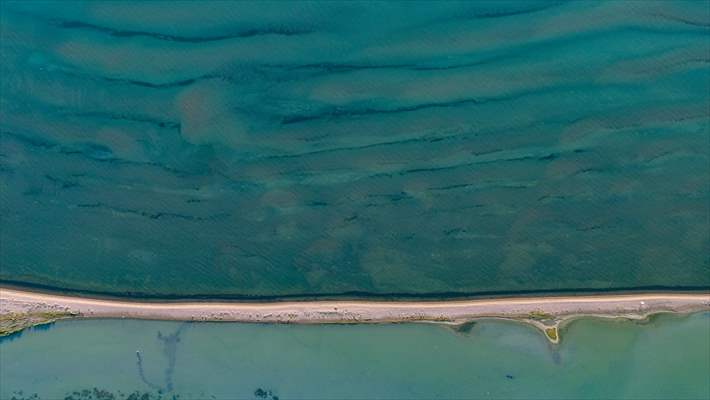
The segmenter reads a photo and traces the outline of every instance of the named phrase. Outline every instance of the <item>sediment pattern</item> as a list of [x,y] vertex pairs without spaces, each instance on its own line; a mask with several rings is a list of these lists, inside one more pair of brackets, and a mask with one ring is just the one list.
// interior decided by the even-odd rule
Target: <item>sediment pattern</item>
[[0,260],[2,281],[121,295],[127,293],[155,296],[262,296],[408,293],[413,295],[648,287],[710,288],[710,98],[710,12],[705,2],[495,2],[455,3],[230,3],[2,3],[1,41],[0,208],[2,219]]

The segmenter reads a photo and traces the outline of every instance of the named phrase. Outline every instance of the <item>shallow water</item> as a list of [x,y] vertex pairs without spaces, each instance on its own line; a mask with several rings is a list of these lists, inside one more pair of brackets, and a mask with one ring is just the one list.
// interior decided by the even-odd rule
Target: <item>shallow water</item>
[[1,2],[0,69],[0,215],[0,280],[123,295],[188,296],[372,294],[434,294],[649,287],[710,287],[708,218],[710,214],[709,35],[710,11],[705,1],[524,1],[474,2],[294,2],[290,3],[210,2]]
[[[449,327],[421,324],[355,325],[269,325],[226,323],[189,323],[125,320],[89,320],[57,322],[47,329],[34,329],[0,341],[0,395],[4,399],[16,395],[25,399],[36,393],[43,398],[60,398],[73,392],[97,387],[116,395],[138,391],[165,398],[178,394],[183,398],[261,398],[254,393],[259,389],[281,399],[326,398],[514,398],[577,399],[588,398],[707,399],[710,393],[710,312],[681,316],[660,316],[647,323],[586,319],[574,322],[564,333],[560,346],[550,345],[542,334],[530,327],[513,322],[479,321],[466,333],[455,332]],[[135,350],[140,350],[140,364]]]

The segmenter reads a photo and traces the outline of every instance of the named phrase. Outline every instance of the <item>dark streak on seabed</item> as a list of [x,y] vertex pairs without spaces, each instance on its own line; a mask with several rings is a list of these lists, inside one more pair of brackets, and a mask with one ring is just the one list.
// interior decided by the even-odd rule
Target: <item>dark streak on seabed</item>
[[156,300],[434,299],[652,291],[707,291],[710,286],[710,11],[706,2],[653,1],[358,2],[177,2],[168,8],[162,2],[1,2],[0,7],[0,284],[70,294]]

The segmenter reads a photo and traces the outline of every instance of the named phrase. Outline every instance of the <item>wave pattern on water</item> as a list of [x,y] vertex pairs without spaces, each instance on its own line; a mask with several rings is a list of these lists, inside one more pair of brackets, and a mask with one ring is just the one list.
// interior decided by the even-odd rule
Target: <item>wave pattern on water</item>
[[710,73],[710,12],[703,2],[617,2],[498,1],[494,2],[378,3],[342,2],[308,3],[188,2],[167,6],[163,3],[2,3],[0,42],[0,216],[0,280],[106,294],[189,297],[342,295],[348,293],[426,295],[434,294],[617,289],[660,286],[710,288]]

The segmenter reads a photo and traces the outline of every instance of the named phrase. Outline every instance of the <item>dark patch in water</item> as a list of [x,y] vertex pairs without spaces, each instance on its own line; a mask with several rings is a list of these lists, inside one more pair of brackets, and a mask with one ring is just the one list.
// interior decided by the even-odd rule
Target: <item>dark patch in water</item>
[[[137,391],[126,393],[121,391],[113,392],[96,387],[89,389],[84,389],[76,390],[66,394],[63,398],[65,400],[179,400],[181,395],[167,395],[160,393]],[[43,399],[37,393],[31,394],[26,394],[23,390],[12,392],[12,397],[8,400],[38,400]]]
[[25,331],[26,330],[21,330],[23,331],[18,331],[5,336],[0,337],[0,343],[12,341],[19,338]]
[[163,342],[164,352],[168,360],[168,366],[165,371],[165,380],[167,393],[173,390],[173,378],[176,360],[177,345],[180,341],[180,335],[187,326],[187,323],[183,323],[175,332],[169,335],[163,335],[159,330],[158,335],[158,339]]
[[138,373],[141,379],[145,384],[161,393],[166,392],[171,392],[173,389],[173,378],[176,361],[177,345],[181,341],[180,336],[186,327],[188,323],[182,323],[174,333],[168,335],[164,335],[159,330],[157,334],[157,339],[163,343],[163,351],[167,359],[168,363],[167,367],[164,372],[164,378],[165,388],[152,382],[146,377],[143,365],[144,361],[140,351],[136,351]]
[[458,333],[465,334],[469,334],[476,325],[478,323],[474,321],[470,321],[457,325],[454,326],[454,330]]
[[50,329],[55,325],[55,321],[46,323],[33,326],[10,334],[5,336],[0,336],[0,343],[7,341],[12,341],[21,337],[25,332],[36,331],[45,331]]
[[55,322],[48,322],[50,323],[45,323],[37,325],[31,327],[30,330],[35,331],[45,331],[50,329],[54,326]]
[[260,388],[257,388],[254,392],[254,397],[255,395],[258,399],[273,400],[279,400],[279,396],[278,396],[271,391],[273,390],[268,390]]
[[143,365],[143,359],[139,351],[136,351],[137,364],[138,372],[140,378],[144,383],[150,387],[159,391],[162,390],[160,386],[155,384],[148,380],[146,376],[145,377],[145,373]]
[[190,43],[196,44],[242,38],[248,38],[256,36],[272,35],[287,36],[303,35],[313,33],[312,30],[284,27],[286,26],[277,26],[247,29],[229,34],[209,36],[183,36],[144,31],[125,30],[121,30],[79,21],[61,20],[54,20],[50,22],[63,29],[68,29],[87,30],[107,34],[113,37],[125,38],[138,37],[146,37],[164,41]]

